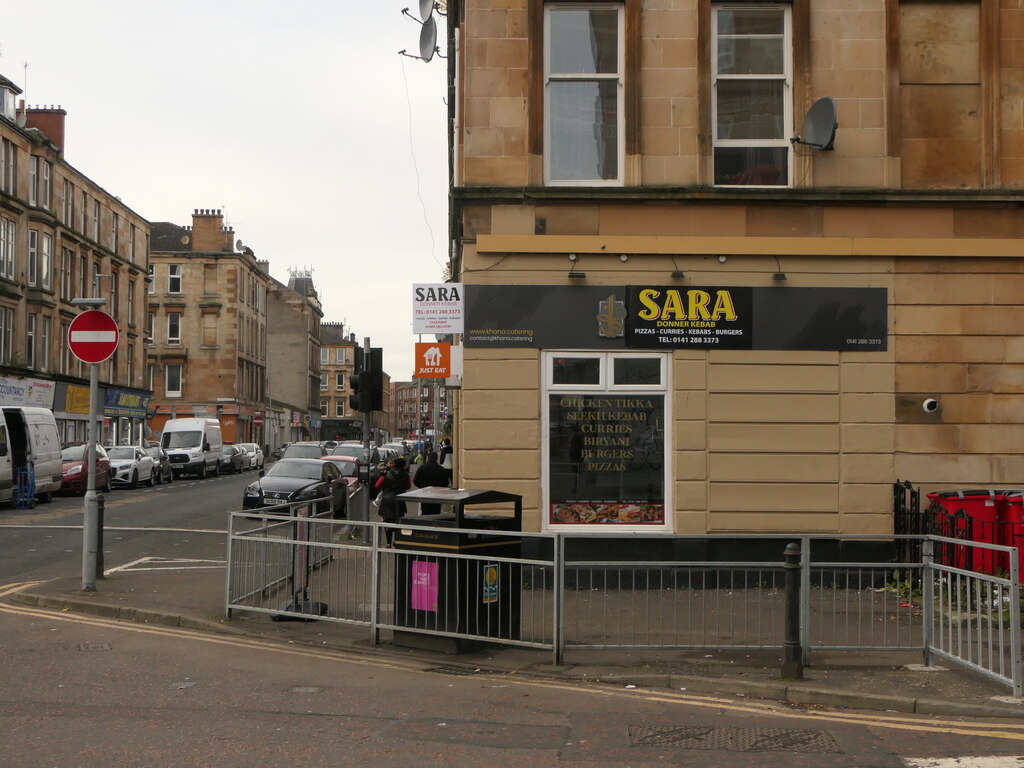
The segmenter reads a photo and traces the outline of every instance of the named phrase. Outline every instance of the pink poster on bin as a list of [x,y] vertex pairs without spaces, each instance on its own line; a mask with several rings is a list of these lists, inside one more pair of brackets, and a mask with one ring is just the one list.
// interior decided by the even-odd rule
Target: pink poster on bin
[[411,581],[411,609],[436,612],[438,599],[438,563],[425,561],[414,560],[412,564]]

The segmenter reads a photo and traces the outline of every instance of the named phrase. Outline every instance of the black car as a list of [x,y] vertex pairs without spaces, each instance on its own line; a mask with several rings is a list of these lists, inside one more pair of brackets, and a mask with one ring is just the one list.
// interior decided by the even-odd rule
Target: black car
[[347,481],[333,462],[316,459],[280,459],[267,472],[260,471],[260,480],[246,486],[243,498],[243,509],[253,509],[316,499],[330,499],[330,508],[336,517],[345,517],[347,513]]
[[174,477],[170,462],[169,455],[160,446],[151,446],[144,449],[149,455],[153,457],[155,463],[154,470],[154,479],[157,484],[165,482],[170,483]]
[[232,444],[224,444],[221,448],[219,459],[219,467],[221,473],[227,472],[232,474],[241,472],[243,467],[244,461],[242,456],[243,450],[239,446]]

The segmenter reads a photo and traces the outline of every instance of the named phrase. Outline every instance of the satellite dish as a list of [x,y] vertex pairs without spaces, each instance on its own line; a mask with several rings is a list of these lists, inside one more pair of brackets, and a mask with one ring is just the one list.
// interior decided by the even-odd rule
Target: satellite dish
[[790,141],[813,147],[822,150],[832,150],[837,127],[837,109],[835,100],[830,97],[826,97],[816,100],[805,116],[800,135]]
[[16,121],[17,127],[24,128],[27,122],[27,114],[24,112],[22,112],[17,115]]
[[419,11],[421,19],[425,22],[429,20],[435,6],[434,0],[419,0]]
[[427,62],[431,60],[437,48],[436,43],[436,22],[432,15],[422,24],[419,45],[421,59]]
[[243,240],[239,239],[236,242],[236,250],[241,251],[243,250],[244,246]]

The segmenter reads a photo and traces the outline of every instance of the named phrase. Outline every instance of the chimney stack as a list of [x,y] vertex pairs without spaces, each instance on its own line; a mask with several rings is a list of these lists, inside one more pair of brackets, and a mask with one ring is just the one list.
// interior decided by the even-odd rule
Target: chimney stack
[[232,230],[224,228],[222,209],[195,209],[193,213],[193,238],[192,249],[196,251],[232,251],[234,246],[231,242]]
[[64,143],[66,110],[59,106],[37,107],[30,106],[25,110],[26,118],[26,128],[34,128],[40,131],[63,152],[65,148]]

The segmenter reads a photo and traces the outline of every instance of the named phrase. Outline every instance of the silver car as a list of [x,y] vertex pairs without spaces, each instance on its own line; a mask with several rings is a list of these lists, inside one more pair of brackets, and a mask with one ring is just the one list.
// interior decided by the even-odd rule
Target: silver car
[[238,446],[245,451],[249,458],[249,468],[254,469],[263,469],[265,465],[265,457],[263,451],[257,443],[242,443]]

